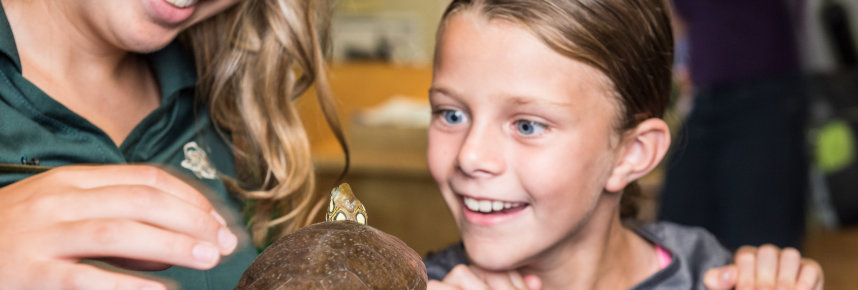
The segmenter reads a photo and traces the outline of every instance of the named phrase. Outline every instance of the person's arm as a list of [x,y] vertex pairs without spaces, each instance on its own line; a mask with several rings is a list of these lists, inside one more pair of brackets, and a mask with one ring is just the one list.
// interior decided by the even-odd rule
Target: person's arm
[[111,272],[78,261],[85,259],[102,259],[122,267],[139,270],[161,270],[176,265],[197,269],[210,269],[218,263],[221,256],[230,254],[236,248],[237,240],[206,198],[190,185],[156,167],[139,165],[103,165],[99,166],[68,166],[55,168],[0,188],[0,280],[3,288],[18,289],[57,289],[61,288],[88,289],[114,288],[119,289],[165,289],[161,283],[130,275]]
[[709,289],[807,289],[822,290],[824,285],[823,273],[820,265],[812,259],[802,258],[801,254],[794,248],[781,249],[775,246],[766,244],[760,247],[743,246],[734,254],[734,264],[709,270],[704,277],[704,284]]

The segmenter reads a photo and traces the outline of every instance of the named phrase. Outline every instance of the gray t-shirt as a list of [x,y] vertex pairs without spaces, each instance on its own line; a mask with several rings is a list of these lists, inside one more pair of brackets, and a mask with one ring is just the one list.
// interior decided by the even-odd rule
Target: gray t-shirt
[[[647,223],[632,222],[627,222],[626,226],[645,239],[660,246],[671,254],[671,261],[669,265],[654,274],[631,289],[705,289],[703,282],[703,276],[707,270],[729,264],[733,255],[721,245],[715,237],[702,228],[683,226],[667,222]],[[424,260],[429,278],[433,280],[442,280],[453,267],[460,264],[469,264],[461,241],[437,253],[430,253]]]

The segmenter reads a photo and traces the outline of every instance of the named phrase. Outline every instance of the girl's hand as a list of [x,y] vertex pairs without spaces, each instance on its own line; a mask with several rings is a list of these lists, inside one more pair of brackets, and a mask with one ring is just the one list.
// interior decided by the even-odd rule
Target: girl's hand
[[451,270],[444,279],[443,282],[435,280],[430,280],[428,284],[428,289],[433,290],[456,289],[478,290],[485,289],[504,289],[527,290],[537,290],[541,289],[541,282],[538,277],[532,275],[522,276],[518,271],[496,272],[489,272],[477,268],[464,265],[458,265]]
[[101,259],[129,269],[164,269],[174,264],[197,269],[209,269],[216,265],[222,255],[228,255],[236,248],[237,237],[229,231],[224,220],[201,193],[179,179],[155,167],[138,165],[106,165],[102,166],[69,166],[57,168],[0,188],[0,268],[0,278],[4,288],[17,289],[141,289],[165,289],[163,284],[134,276],[112,272],[79,262],[83,259]]
[[758,247],[743,246],[734,255],[734,264],[709,270],[704,277],[704,283],[708,289],[795,289],[822,290],[824,281],[822,270],[818,263],[810,259],[802,258],[799,252],[793,248],[780,249],[775,246],[769,244]]

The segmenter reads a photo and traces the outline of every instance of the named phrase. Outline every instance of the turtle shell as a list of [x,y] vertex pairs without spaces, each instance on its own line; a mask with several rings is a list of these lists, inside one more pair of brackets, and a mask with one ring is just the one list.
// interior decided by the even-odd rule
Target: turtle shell
[[425,266],[417,253],[397,238],[367,225],[363,225],[350,221],[315,223],[279,239],[260,254],[243,275],[236,289],[426,289],[427,277]]

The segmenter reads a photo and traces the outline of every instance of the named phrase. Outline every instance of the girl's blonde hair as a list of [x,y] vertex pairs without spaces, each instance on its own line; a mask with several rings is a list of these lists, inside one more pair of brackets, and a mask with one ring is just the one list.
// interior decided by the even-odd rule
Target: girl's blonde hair
[[328,46],[328,34],[331,9],[329,2],[324,0],[257,0],[242,1],[226,11],[189,29],[182,37],[193,51],[199,77],[197,100],[210,106],[212,120],[217,128],[231,137],[235,148],[239,183],[228,177],[223,178],[231,191],[248,203],[249,221],[254,244],[260,247],[272,239],[291,232],[312,222],[323,201],[315,192],[315,179],[308,139],[293,102],[315,82],[317,99],[335,135],[348,155],[340,126],[325,75],[324,54]]

